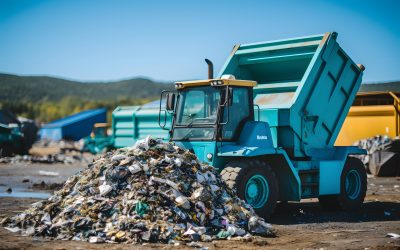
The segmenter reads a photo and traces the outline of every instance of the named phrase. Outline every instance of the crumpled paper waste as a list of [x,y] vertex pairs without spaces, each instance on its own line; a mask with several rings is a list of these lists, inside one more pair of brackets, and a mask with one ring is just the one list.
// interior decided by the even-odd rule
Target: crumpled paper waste
[[89,165],[87,169],[71,176],[60,190],[47,200],[36,202],[26,211],[13,217],[6,218],[1,222],[6,229],[26,235],[68,240],[87,241],[91,243],[116,242],[134,243],[157,242],[166,243],[208,241],[238,237],[250,237],[251,235],[274,236],[272,226],[256,215],[251,206],[240,199],[227,187],[213,167],[200,163],[194,154],[175,145],[148,137],[136,143],[133,147],[120,149],[106,153]]

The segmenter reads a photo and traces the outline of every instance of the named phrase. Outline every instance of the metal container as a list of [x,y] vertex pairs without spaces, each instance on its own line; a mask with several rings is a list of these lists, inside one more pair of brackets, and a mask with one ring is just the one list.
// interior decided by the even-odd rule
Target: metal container
[[41,140],[42,139],[59,140],[63,139],[74,140],[78,140],[91,134],[94,123],[106,123],[106,114],[107,110],[103,108],[100,109],[88,110],[65,117],[54,121],[44,125],[39,131]]

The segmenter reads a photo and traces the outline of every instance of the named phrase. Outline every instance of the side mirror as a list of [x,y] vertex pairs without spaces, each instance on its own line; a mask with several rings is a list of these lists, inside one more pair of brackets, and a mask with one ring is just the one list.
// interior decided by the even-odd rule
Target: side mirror
[[175,106],[175,94],[173,93],[167,93],[166,96],[166,110],[169,111],[173,111]]

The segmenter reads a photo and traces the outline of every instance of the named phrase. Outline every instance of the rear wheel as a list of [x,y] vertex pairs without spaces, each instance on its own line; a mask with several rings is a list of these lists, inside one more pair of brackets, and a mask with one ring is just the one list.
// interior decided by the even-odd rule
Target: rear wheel
[[262,217],[266,218],[274,211],[278,197],[278,183],[275,174],[270,167],[265,162],[258,160],[239,160],[228,163],[221,173],[223,179],[230,189],[236,190],[238,196],[252,206],[257,214]]
[[363,163],[359,159],[352,157],[348,157],[345,165],[341,175],[341,193],[337,195],[320,196],[319,201],[322,207],[326,209],[331,210],[341,209],[349,211],[356,210],[360,208],[364,200],[366,194],[367,186],[367,177],[365,168]]
[[0,145],[0,157],[5,157],[12,156],[12,149],[11,145],[7,143],[2,143],[4,144]]

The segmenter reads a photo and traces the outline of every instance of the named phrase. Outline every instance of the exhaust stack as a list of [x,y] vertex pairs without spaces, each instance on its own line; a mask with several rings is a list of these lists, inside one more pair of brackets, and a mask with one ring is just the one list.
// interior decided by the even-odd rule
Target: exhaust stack
[[208,65],[208,79],[213,79],[213,63],[211,62],[212,61],[206,58],[205,61]]

